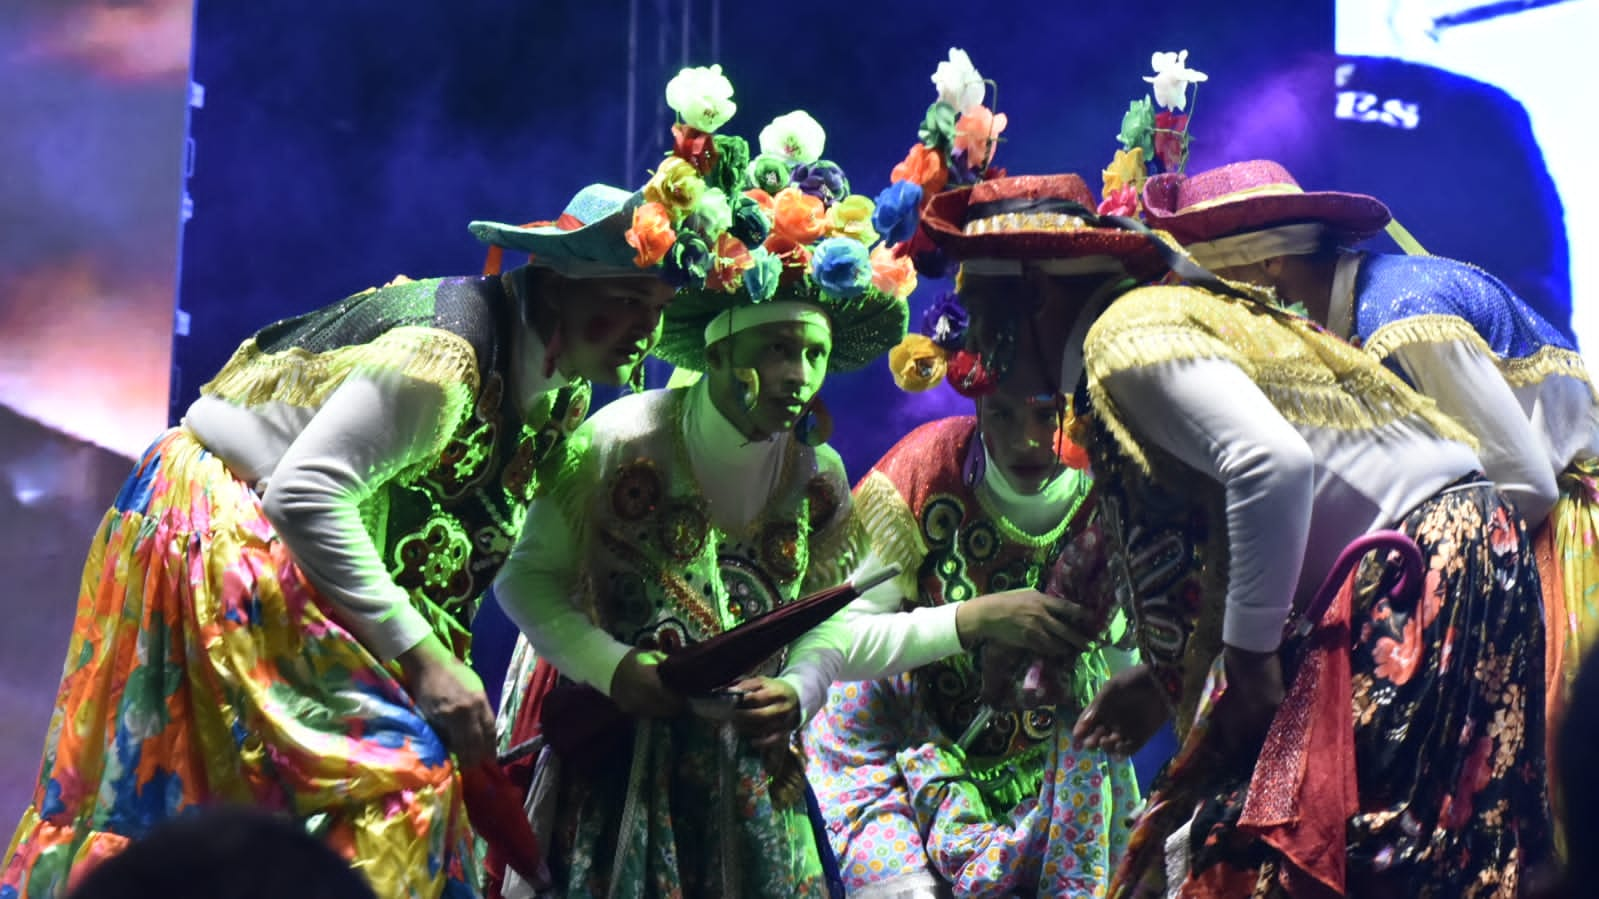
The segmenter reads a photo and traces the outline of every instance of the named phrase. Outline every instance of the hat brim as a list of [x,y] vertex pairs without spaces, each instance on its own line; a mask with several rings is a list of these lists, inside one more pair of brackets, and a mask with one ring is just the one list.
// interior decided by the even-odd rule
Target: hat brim
[[1144,193],[1146,217],[1151,226],[1167,231],[1183,244],[1210,241],[1237,234],[1283,225],[1308,222],[1319,223],[1344,240],[1355,242],[1371,237],[1384,229],[1392,218],[1389,209],[1376,198],[1365,195],[1330,191],[1255,195],[1197,210],[1175,211],[1180,179],[1157,175],[1146,183]]
[[922,225],[935,243],[955,260],[994,259],[1037,261],[1106,256],[1119,260],[1129,275],[1142,280],[1157,277],[1167,271],[1167,264],[1149,236],[1121,229],[1088,227],[1074,230],[993,232],[976,234],[965,234],[964,225],[971,195],[970,187],[935,194],[923,211]]
[[634,212],[643,201],[642,190],[631,194],[617,209],[583,226],[568,230],[550,224],[527,227],[491,221],[473,221],[468,225],[472,233],[482,243],[532,255],[532,263],[577,276],[595,277],[607,274],[649,276],[657,274],[653,270],[639,268],[634,263],[634,250],[626,242],[624,234],[631,225]]
[[[772,300],[809,302],[822,309],[829,316],[832,346],[828,364],[829,374],[863,369],[902,340],[908,327],[909,311],[906,302],[873,291],[852,300],[837,300],[815,290],[783,286]],[[699,289],[679,290],[663,317],[662,334],[653,352],[656,357],[680,369],[701,372],[707,369],[705,330],[719,313],[733,306],[748,303],[743,295]]]

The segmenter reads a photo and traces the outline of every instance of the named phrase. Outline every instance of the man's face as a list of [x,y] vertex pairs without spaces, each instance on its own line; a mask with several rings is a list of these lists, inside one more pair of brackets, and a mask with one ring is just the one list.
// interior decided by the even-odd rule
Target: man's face
[[1031,495],[1039,492],[1063,469],[1056,448],[1062,420],[1055,393],[1042,391],[1027,393],[1038,385],[1037,379],[1013,376],[1000,384],[998,390],[978,401],[978,426],[993,463],[1002,469],[1006,479],[1018,492]]
[[738,369],[752,369],[758,377],[758,391],[741,419],[732,415],[733,422],[753,439],[763,439],[792,428],[820,389],[825,378],[831,350],[831,340],[828,328],[812,322],[775,322],[747,329],[717,343],[710,351],[710,390],[733,402],[718,403],[722,409],[744,408],[738,401],[740,386],[734,372]]
[[560,308],[564,346],[561,356],[561,369],[571,376],[609,385],[625,385],[659,338],[662,313],[674,295],[674,288],[654,277],[613,277],[563,280],[556,301]]

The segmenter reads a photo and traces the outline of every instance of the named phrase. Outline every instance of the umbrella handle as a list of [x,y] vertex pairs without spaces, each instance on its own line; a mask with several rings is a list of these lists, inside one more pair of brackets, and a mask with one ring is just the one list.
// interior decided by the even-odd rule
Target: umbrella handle
[[857,579],[849,585],[852,591],[858,596],[900,575],[902,570],[898,564],[890,564],[884,567]]

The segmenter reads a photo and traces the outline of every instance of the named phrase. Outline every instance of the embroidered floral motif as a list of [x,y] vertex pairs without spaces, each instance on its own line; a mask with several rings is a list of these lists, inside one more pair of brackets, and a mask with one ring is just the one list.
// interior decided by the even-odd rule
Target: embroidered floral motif
[[452,607],[475,598],[472,591],[473,579],[468,569],[468,563],[472,553],[472,542],[458,521],[437,513],[419,531],[400,540],[395,548],[396,573],[394,582],[409,591],[418,592],[434,604],[445,607]]
[[673,501],[668,504],[659,517],[659,540],[663,550],[678,561],[687,561],[699,555],[705,546],[709,530],[709,522],[704,511],[696,505],[680,501]]
[[727,612],[735,626],[772,610],[783,602],[783,595],[756,563],[731,555],[723,555],[719,561],[721,578],[727,594]]
[[809,524],[814,531],[824,527],[832,520],[840,505],[840,499],[833,481],[823,475],[817,475],[807,483],[805,493],[809,508]]
[[650,460],[641,460],[621,467],[615,477],[611,495],[611,503],[614,514],[623,521],[638,522],[654,512],[662,499],[664,488],[659,474]]
[[803,571],[806,560],[803,556],[800,541],[801,536],[797,524],[785,522],[769,522],[762,530],[759,540],[760,561],[780,583],[787,584],[797,580]]

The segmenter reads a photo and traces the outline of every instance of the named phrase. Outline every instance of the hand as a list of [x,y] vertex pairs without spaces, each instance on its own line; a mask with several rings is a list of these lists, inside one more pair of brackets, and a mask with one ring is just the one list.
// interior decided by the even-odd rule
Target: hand
[[1073,728],[1074,745],[1079,749],[1100,750],[1118,756],[1128,756],[1139,750],[1169,718],[1169,709],[1163,689],[1147,665],[1137,665],[1114,674],[1102,687],[1094,699],[1079,717]]
[[1253,757],[1258,751],[1284,697],[1281,662],[1276,652],[1258,653],[1227,646],[1223,650],[1227,681],[1226,692],[1217,700],[1212,719],[1212,734],[1219,752]]
[[753,746],[763,749],[786,744],[800,723],[800,708],[798,695],[794,688],[785,681],[764,676],[740,680],[733,688],[744,694],[735,709],[732,720],[737,731],[749,739]]
[[960,603],[956,612],[956,627],[963,646],[968,648],[982,640],[1008,647],[1027,650],[1045,657],[1063,656],[1086,648],[1090,638],[1078,632],[1075,622],[1079,616],[1070,601],[1029,589],[1018,589],[999,593],[983,595]]
[[665,657],[657,652],[634,649],[625,656],[614,674],[610,687],[610,697],[623,712],[633,717],[673,717],[685,710],[685,701],[681,695],[665,686],[659,678],[658,664]]
[[470,767],[493,755],[496,747],[494,714],[480,679],[470,666],[454,657],[436,636],[431,636],[397,657],[407,689],[423,716],[464,767]]

